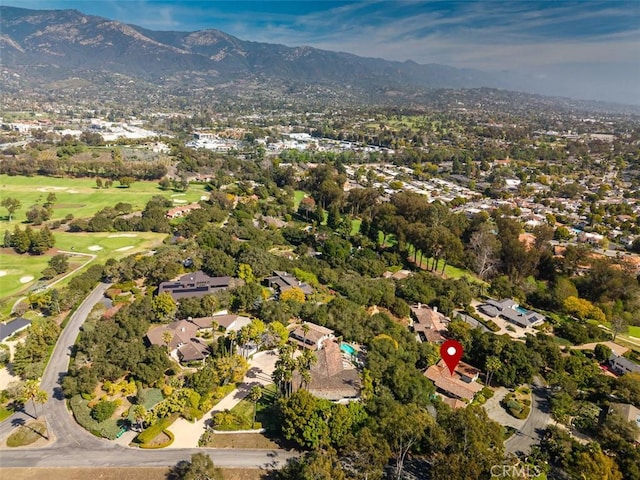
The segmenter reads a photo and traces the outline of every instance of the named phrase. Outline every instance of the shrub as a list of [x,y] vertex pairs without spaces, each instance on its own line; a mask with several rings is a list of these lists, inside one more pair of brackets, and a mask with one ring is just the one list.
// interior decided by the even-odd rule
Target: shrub
[[509,410],[516,411],[521,411],[523,407],[522,406],[518,401],[514,400],[511,400],[507,402],[507,407]]
[[88,406],[88,402],[79,395],[75,395],[69,402],[75,419],[82,427],[89,431],[94,435],[112,440],[115,439],[120,430],[120,428],[115,420],[109,419],[103,422],[97,422],[91,415],[92,411]]
[[161,432],[165,430],[174,422],[177,417],[175,414],[168,417],[161,418],[155,423],[144,430],[135,437],[134,442],[141,444],[146,444],[152,442]]
[[516,418],[523,420],[527,418],[529,414],[530,410],[530,407],[524,407],[522,410],[518,411],[510,411],[510,414]]
[[489,399],[493,397],[494,395],[494,391],[491,389],[487,387],[483,387],[482,391],[481,389],[481,394],[487,399]]
[[164,442],[160,443],[148,444],[142,444],[141,443],[140,448],[147,449],[158,449],[167,447],[172,444],[174,440],[174,436],[173,433],[167,430],[164,430],[159,433],[164,434],[169,438]]
[[115,412],[118,406],[117,402],[113,401],[104,400],[100,400],[91,410],[91,416],[98,422],[102,422],[110,418]]
[[223,412],[216,413],[213,417],[213,424],[215,429],[223,431],[228,431],[249,428],[251,428],[243,417],[234,412],[227,410]]

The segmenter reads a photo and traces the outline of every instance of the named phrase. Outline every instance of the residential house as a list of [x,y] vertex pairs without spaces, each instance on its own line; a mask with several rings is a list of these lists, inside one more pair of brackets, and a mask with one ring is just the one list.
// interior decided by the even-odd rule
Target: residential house
[[618,375],[623,375],[627,373],[640,373],[640,365],[633,362],[625,357],[612,353],[609,359],[609,365],[614,373]]
[[519,304],[511,299],[503,299],[499,301],[490,299],[484,304],[479,306],[479,310],[486,315],[493,318],[500,317],[510,322],[523,328],[541,325],[547,319],[544,315],[531,311],[519,306]]
[[[306,387],[310,393],[317,397],[335,402],[348,402],[359,398],[361,387],[361,380],[358,371],[354,365],[346,359],[337,342],[333,339],[324,342],[323,348],[315,352],[317,360],[310,370],[310,382]],[[292,379],[294,390],[302,388],[303,379],[297,370],[293,375]]]
[[210,353],[207,345],[195,336],[200,328],[195,324],[188,320],[179,320],[166,325],[162,325],[151,328],[145,337],[150,345],[166,346],[171,356],[179,362],[184,362],[203,361]]
[[413,272],[406,270],[403,269],[395,272],[387,271],[386,270],[383,274],[383,278],[390,278],[396,280],[402,280],[407,278],[413,274]]
[[31,323],[31,321],[21,317],[19,317],[7,322],[0,322],[0,343],[15,334],[29,327]]
[[275,290],[280,294],[292,288],[299,288],[307,295],[313,294],[314,290],[311,286],[304,282],[297,280],[294,276],[287,272],[281,271],[274,271],[274,275],[266,278],[264,281],[267,286]]
[[[626,420],[636,425],[640,430],[640,409],[630,404],[615,403],[610,405],[609,413],[614,412],[621,416]],[[640,432],[636,438],[636,442],[640,444]]]
[[445,364],[443,360],[439,360],[438,364],[430,366],[423,374],[435,384],[438,393],[443,399],[447,403],[454,408],[464,407],[468,401],[472,400],[476,394],[482,390],[482,386],[477,381],[481,371],[464,362],[459,362],[452,375],[449,369]]
[[450,319],[441,313],[437,311],[437,307],[432,308],[427,305],[418,304],[410,307],[412,324],[411,325],[418,341],[423,342],[427,342],[439,344],[443,343],[444,339],[443,335],[447,330]]
[[298,326],[290,332],[289,339],[301,347],[316,351],[322,349],[324,344],[327,340],[331,340],[335,338],[335,332],[328,328],[309,322],[304,322],[302,326]]
[[159,285],[158,294],[168,292],[176,302],[183,298],[200,297],[222,290],[228,289],[232,280],[230,276],[216,277],[211,277],[201,271],[185,274],[176,281],[171,281],[163,282]]
[[178,206],[172,208],[168,210],[167,215],[166,213],[167,218],[173,219],[182,217],[194,210],[201,208],[201,205],[197,203],[193,203],[193,204]]
[[240,331],[243,327],[251,323],[251,319],[247,317],[234,314],[224,314],[222,315],[217,315],[190,319],[188,320],[198,326],[200,330],[208,329],[212,329],[214,324],[216,324],[218,328],[224,329],[226,335],[232,331],[236,332]]

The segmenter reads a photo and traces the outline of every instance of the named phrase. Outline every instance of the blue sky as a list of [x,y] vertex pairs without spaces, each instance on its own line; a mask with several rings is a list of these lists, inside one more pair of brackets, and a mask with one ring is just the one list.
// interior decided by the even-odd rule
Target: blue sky
[[[245,40],[279,43],[291,46],[305,45],[392,60],[412,60],[422,63],[434,63],[496,71],[515,71],[543,78],[554,77],[568,81],[570,76],[593,75],[592,88],[629,88],[637,93],[640,82],[640,1],[590,0],[573,1],[553,0],[546,1],[504,0],[460,1],[324,1],[230,1],[80,0],[0,0],[1,3],[30,8],[55,9],[74,8],[86,13],[110,18],[156,30],[190,31],[208,28],[219,29]],[[615,82],[606,87],[599,81],[615,76]]]

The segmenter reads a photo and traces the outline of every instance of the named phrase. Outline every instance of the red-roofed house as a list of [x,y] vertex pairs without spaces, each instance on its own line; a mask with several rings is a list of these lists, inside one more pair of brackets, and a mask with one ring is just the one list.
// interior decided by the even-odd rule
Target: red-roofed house
[[427,378],[434,382],[438,392],[448,404],[454,408],[458,408],[465,405],[474,398],[475,394],[482,390],[482,385],[476,382],[481,371],[463,362],[459,363],[452,375],[449,369],[441,359],[438,364],[430,366],[424,373]]

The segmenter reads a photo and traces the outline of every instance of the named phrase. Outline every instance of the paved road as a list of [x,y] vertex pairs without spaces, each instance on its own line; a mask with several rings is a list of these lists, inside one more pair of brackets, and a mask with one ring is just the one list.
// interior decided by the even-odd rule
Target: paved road
[[532,405],[531,412],[521,429],[508,439],[505,443],[505,450],[510,453],[522,452],[526,454],[530,452],[531,446],[538,443],[541,437],[550,421],[550,409],[547,391],[536,377],[532,386]]
[[[59,338],[41,382],[41,388],[49,393],[49,401],[39,408],[40,416],[46,418],[51,433],[55,441],[46,447],[36,448],[4,449],[0,451],[0,465],[4,467],[103,466],[174,466],[178,461],[188,459],[192,453],[204,451],[208,452],[216,465],[221,467],[278,468],[289,458],[297,456],[295,452],[275,450],[203,449],[143,450],[118,446],[111,442],[95,437],[78,425],[67,409],[60,385],[61,379],[67,372],[71,351],[81,327],[94,305],[100,301],[109,284],[101,284],[87,297],[73,315]],[[0,438],[5,438],[17,425],[32,420],[32,407],[29,402],[24,411],[17,413],[0,423]]]

